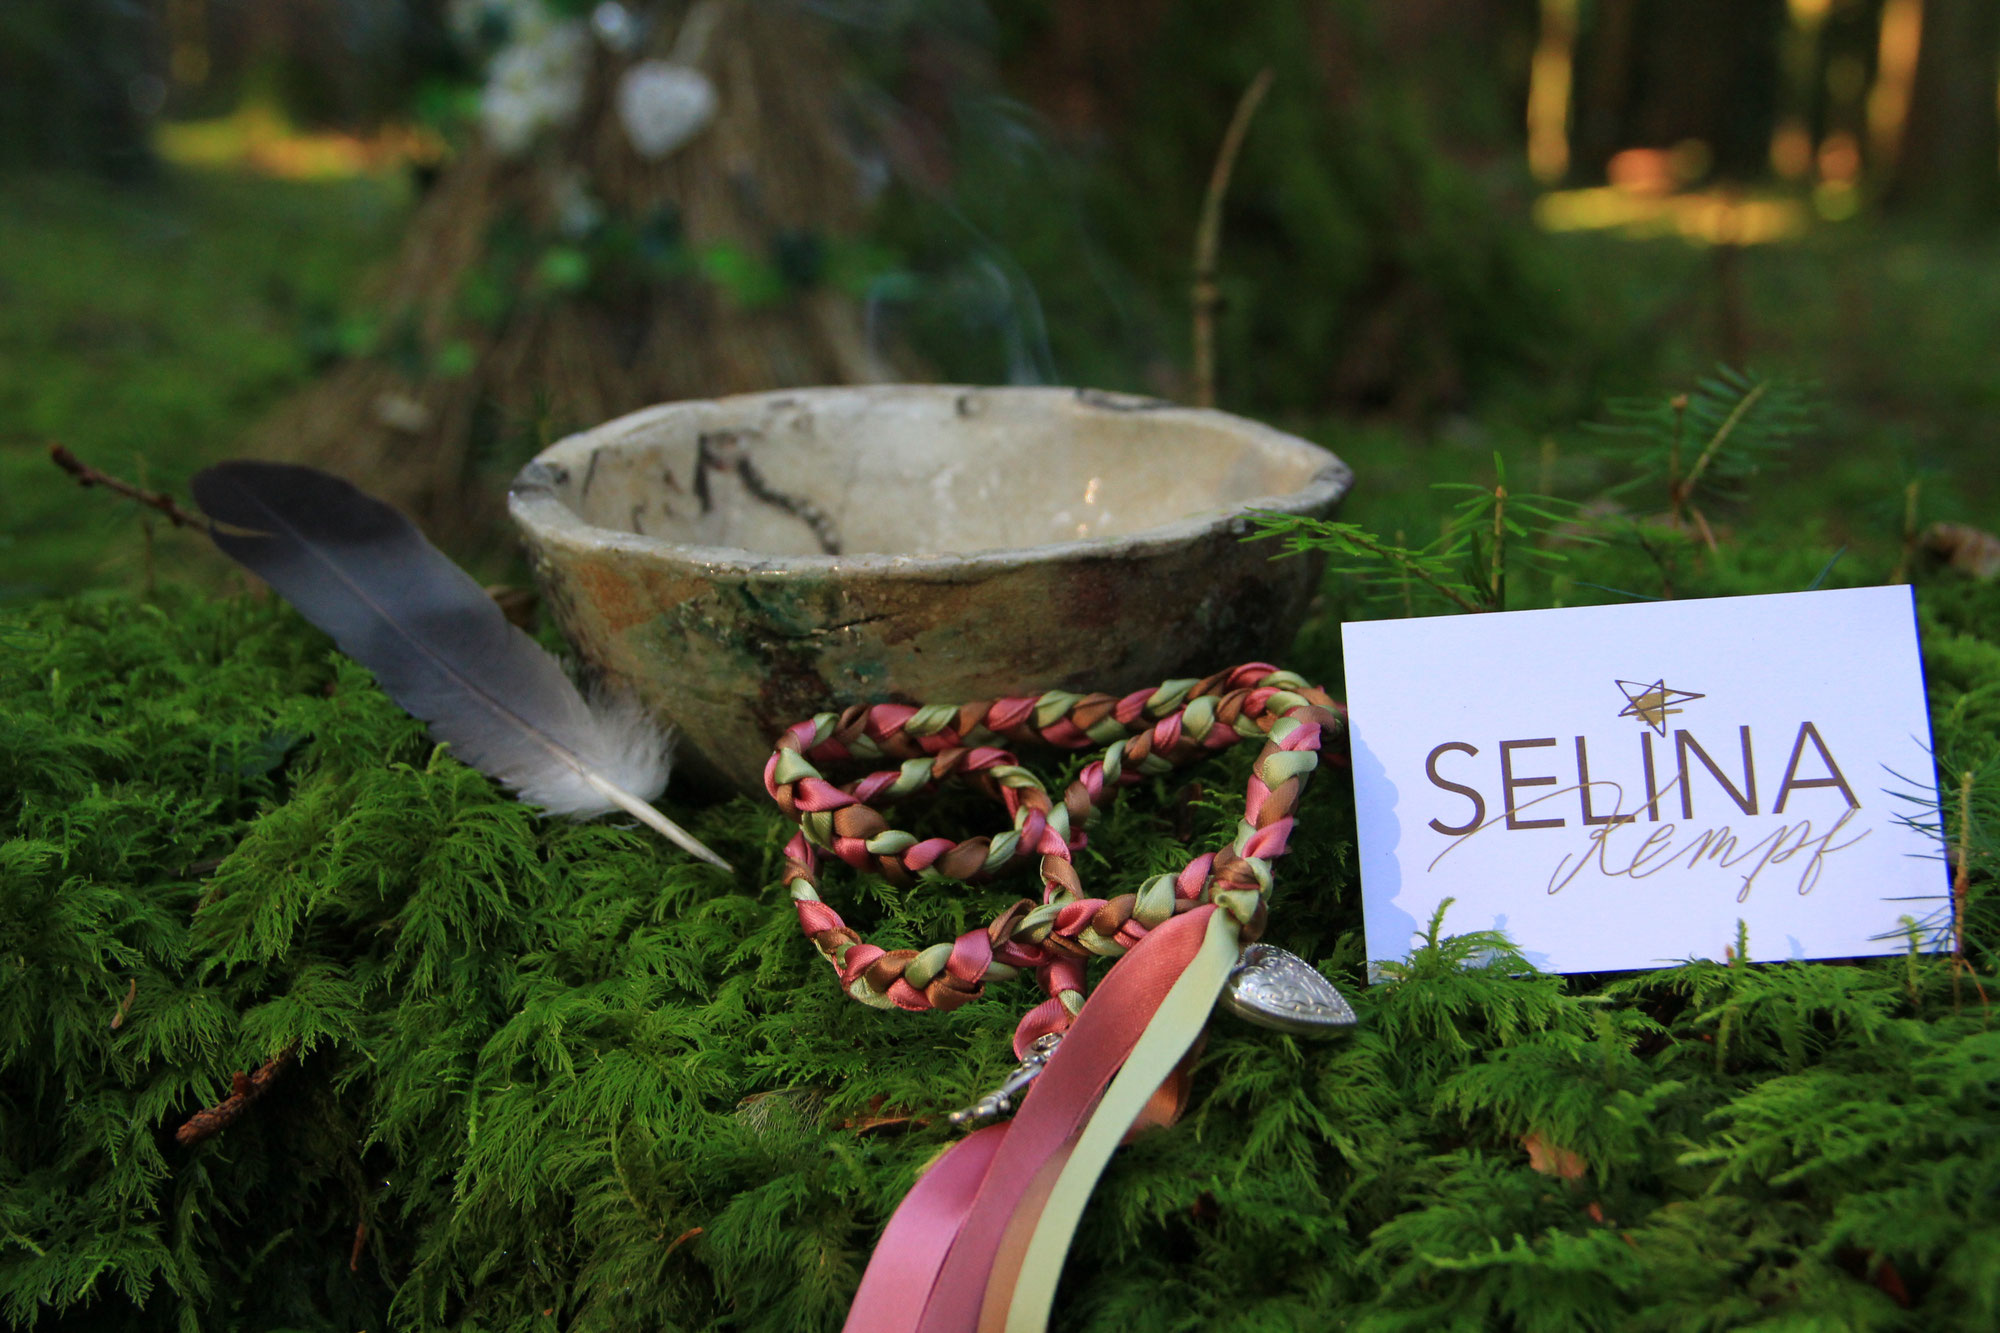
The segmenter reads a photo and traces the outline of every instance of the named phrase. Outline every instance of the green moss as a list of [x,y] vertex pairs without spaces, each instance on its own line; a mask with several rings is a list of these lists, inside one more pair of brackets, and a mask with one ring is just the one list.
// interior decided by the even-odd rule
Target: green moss
[[[786,826],[752,801],[676,813],[741,869],[733,881],[630,829],[542,821],[436,748],[324,639],[277,606],[166,589],[156,599],[105,594],[0,613],[0,1320],[35,1328],[835,1328],[876,1235],[946,1130],[860,1134],[868,1117],[941,1113],[997,1080],[1024,988],[950,1015],[881,1014],[842,998],[775,885]],[[1332,771],[1312,789],[1273,904],[1273,937],[1349,981],[1368,1026],[1326,1047],[1216,1022],[1187,1121],[1120,1154],[1085,1216],[1058,1326],[1096,1329],[1991,1328],[2000,1323],[2000,1055],[1972,981],[1932,958],[1738,968],[1699,963],[1625,979],[1528,977],[1491,937],[1439,935],[1393,984],[1365,989],[1350,796]],[[360,194],[205,179],[141,206],[61,182],[0,199],[0,305],[0,409],[17,444],[54,434],[110,469],[143,450],[156,483],[173,484],[298,377],[377,216]],[[1827,432],[1746,505],[1718,505],[1719,551],[1673,550],[1681,597],[1880,582],[1897,559],[1902,480],[1886,465],[1897,424],[1862,413],[1870,394],[1914,418],[1908,452],[1963,461],[1983,438],[1991,277],[1979,254],[1871,257],[1839,235],[1742,257],[1753,306],[1787,310],[1785,361],[1831,346],[1847,367]],[[2000,585],[1926,571],[1918,595],[1937,749],[1947,791],[1972,773],[1970,961],[1994,996],[1993,830],[2000,827]],[[1519,421],[1569,420],[1574,387],[1524,405],[1485,400],[1466,442],[1342,424],[1330,440],[1363,476],[1348,517],[1419,546],[1437,529],[1424,480],[1475,481],[1496,444],[1525,485],[1582,497],[1617,479],[1569,432],[1546,452]],[[30,447],[0,454],[1,584],[35,591],[137,580],[133,513],[69,488]],[[1681,248],[1567,238],[1580,289],[1648,286],[1583,312],[1623,338],[1697,276],[1702,257]],[[1183,777],[1141,788],[1096,824],[1081,869],[1105,893],[1125,891],[1189,854],[1163,813],[1183,793]],[[1019,890],[899,890],[836,873],[827,894],[879,940],[913,944],[956,933]],[[1661,564],[1632,542],[1582,552],[1557,576],[1515,575],[1512,605],[1658,594]],[[189,1148],[173,1132],[246,1072],[289,1050],[296,1059],[233,1126]],[[1247,753],[1197,772],[1193,844],[1211,847],[1232,829]],[[1303,671],[1337,682],[1339,618],[1374,613],[1337,580],[1294,657]],[[1986,478],[1969,464],[1923,494],[1923,515],[1988,519]],[[1828,258],[1885,313],[1852,338],[1820,337],[1844,295],[1819,281]],[[1704,353],[1620,347],[1608,331],[1569,373],[1581,380]],[[981,819],[957,792],[905,821],[919,831]],[[1254,209],[1325,210],[1313,194],[1260,205],[1257,147],[1236,196]],[[297,254],[308,256],[299,308],[259,293]],[[1581,1164],[1575,1182],[1532,1169],[1527,1136]],[[1200,169],[1240,78],[1231,75],[1192,145]],[[1249,377],[1239,401],[1260,413],[1297,391]],[[352,207],[352,246],[296,243]],[[1258,345],[1246,313],[1226,333],[1224,371]],[[1959,840],[1957,796],[1922,817]],[[1062,339],[1096,337],[1051,295]],[[1055,242],[1023,259],[1038,274],[1073,253]],[[184,568],[192,543],[161,544],[162,569]],[[1132,317],[1156,342],[1165,301]]]
[[[281,606],[169,590],[154,602],[119,596],[34,606],[0,623],[0,1317],[19,1327],[835,1328],[883,1221],[949,1132],[859,1133],[867,1117],[942,1113],[998,1077],[1017,1005],[1005,998],[945,1015],[880,1014],[843,998],[773,886],[786,825],[748,800],[678,814],[742,870],[734,881],[631,829],[544,821],[430,743],[358,670]],[[1498,937],[1438,934],[1388,985],[1352,986],[1367,1026],[1323,1047],[1217,1021],[1187,1121],[1122,1153],[1088,1211],[1057,1322],[1063,1328],[1989,1328],[1998,1319],[2000,1046],[1971,988],[1935,958],[1745,968],[1696,963],[1620,980],[1532,976]],[[1358,982],[1362,967],[1350,797],[1337,775],[1314,787],[1274,905],[1274,937]],[[1985,759],[2000,674],[1992,589],[1944,575],[1922,592],[1939,752]],[[1083,871],[1111,894],[1188,855],[1161,812],[1186,781],[1177,776],[1115,806],[1094,830]],[[837,874],[828,892],[878,938],[916,942],[965,928],[1013,890],[903,891]],[[248,1071],[288,1051],[296,1058],[236,1123],[190,1147],[173,1131]],[[1249,754],[1216,760],[1190,808],[1197,845],[1225,837]],[[1532,1169],[1527,1136],[1575,1155],[1574,1181]],[[1977,898],[1971,938],[1991,991],[1992,908]],[[1982,895],[1993,850],[1984,832],[1972,843]]]

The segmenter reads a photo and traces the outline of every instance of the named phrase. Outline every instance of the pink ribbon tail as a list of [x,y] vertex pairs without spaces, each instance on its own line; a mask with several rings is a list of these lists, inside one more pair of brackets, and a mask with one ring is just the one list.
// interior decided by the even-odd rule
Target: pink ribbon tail
[[1112,969],[1061,1042],[1010,1125],[928,1291],[919,1333],[977,1333],[989,1284],[998,1275],[1010,1282],[1034,1220],[1042,1207],[1054,1175],[1049,1164],[1067,1152],[1175,982],[1200,950],[1214,906],[1205,905],[1173,918],[1148,934]]
[[929,1292],[971,1207],[1008,1126],[1003,1124],[983,1128],[950,1147],[921,1177],[898,1207],[875,1248],[844,1325],[845,1333],[915,1333]]

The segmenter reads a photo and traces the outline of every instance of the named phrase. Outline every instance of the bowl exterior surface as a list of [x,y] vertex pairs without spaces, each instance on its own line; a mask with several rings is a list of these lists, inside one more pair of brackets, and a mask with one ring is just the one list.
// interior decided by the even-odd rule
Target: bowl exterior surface
[[[958,556],[760,557],[754,552],[638,539],[585,525],[553,495],[544,469],[574,456],[578,439],[618,437],[619,421],[546,450],[518,479],[509,501],[549,609],[576,650],[595,672],[634,690],[653,713],[679,732],[681,771],[745,791],[758,791],[774,737],[785,727],[814,713],[877,702],[944,703],[1057,689],[1116,692],[1284,653],[1317,586],[1323,562],[1306,558],[1272,559],[1274,544],[1243,542],[1250,525],[1240,509],[1132,537]],[[1325,515],[1334,509],[1350,483],[1346,467],[1326,453],[1326,464],[1303,493],[1245,506]],[[1161,415],[1198,414],[1210,428],[1221,414],[1161,406]],[[1057,390],[979,390],[990,395],[1071,393]],[[745,395],[746,413],[771,395]]]

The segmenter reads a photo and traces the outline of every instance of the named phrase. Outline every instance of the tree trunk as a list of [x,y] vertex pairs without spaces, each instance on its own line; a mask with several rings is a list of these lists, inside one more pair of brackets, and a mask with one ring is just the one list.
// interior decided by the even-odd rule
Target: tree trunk
[[1925,0],[1917,66],[1911,101],[1886,200],[1890,207],[1906,211],[1923,211],[1969,223],[1988,223],[2000,214],[2000,85],[2000,5],[1991,0]]
[[[855,148],[843,135],[842,60],[824,27],[802,8],[760,0],[697,0],[639,51],[594,50],[580,114],[524,151],[505,153],[483,142],[453,161],[422,206],[389,273],[375,346],[340,365],[266,421],[252,446],[259,452],[327,467],[402,505],[445,545],[465,553],[494,549],[504,538],[500,495],[510,471],[554,438],[657,402],[795,386],[882,380],[896,373],[867,336],[858,302],[828,276],[838,247],[860,230],[867,204]],[[619,79],[646,55],[703,71],[715,90],[715,118],[681,147],[651,159],[638,152],[617,106]],[[699,21],[703,38],[680,40]]]
[[1637,43],[1638,0],[1600,0],[1576,46],[1576,66],[1572,81],[1575,99],[1571,120],[1570,176],[1591,181],[1602,181],[1609,158],[1625,145],[1632,93],[1633,71],[1640,54]]
[[1785,0],[1605,0],[1579,46],[1591,55],[1581,71],[1576,162],[1579,175],[1601,178],[1605,163],[1619,150],[1636,147],[1667,149],[1691,140],[1707,146],[1714,174],[1733,179],[1757,178],[1766,172],[1780,79],[1779,43],[1786,21]]

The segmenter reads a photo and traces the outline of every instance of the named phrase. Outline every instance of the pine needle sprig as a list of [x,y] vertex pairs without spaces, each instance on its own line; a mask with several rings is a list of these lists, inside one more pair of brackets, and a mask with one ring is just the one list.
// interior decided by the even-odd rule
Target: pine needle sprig
[[1436,540],[1417,550],[1386,540],[1358,525],[1306,516],[1259,513],[1250,516],[1257,531],[1247,540],[1281,538],[1286,556],[1314,552],[1340,557],[1329,572],[1356,577],[1366,593],[1379,599],[1399,598],[1408,614],[1415,614],[1417,595],[1440,597],[1460,611],[1477,612],[1507,609],[1509,568],[1522,563],[1545,575],[1568,559],[1556,546],[1558,537],[1575,544],[1601,544],[1601,540],[1576,521],[1580,505],[1564,498],[1509,490],[1504,457],[1494,454],[1495,484],[1435,483],[1433,491],[1465,494],[1451,506]]
[[1463,566],[1465,581],[1477,591],[1484,610],[1507,609],[1509,567],[1521,561],[1545,574],[1568,561],[1568,556],[1553,546],[1559,536],[1574,544],[1601,545],[1603,540],[1576,521],[1581,505],[1563,497],[1509,490],[1503,456],[1494,453],[1495,482],[1490,487],[1468,483],[1434,483],[1432,490],[1466,493],[1454,506],[1435,549],[1440,559]]
[[1328,566],[1330,572],[1371,579],[1375,591],[1386,596],[1391,590],[1382,576],[1413,580],[1462,611],[1484,610],[1474,587],[1460,575],[1454,553],[1426,548],[1418,551],[1386,541],[1358,525],[1300,515],[1257,513],[1250,516],[1255,533],[1247,540],[1282,539],[1285,556],[1320,553],[1344,558]]
[[1780,378],[1758,378],[1724,365],[1689,391],[1662,398],[1621,398],[1606,404],[1610,421],[1586,426],[1611,443],[1614,456],[1621,455],[1636,473],[1618,492],[1659,485],[1669,513],[1676,525],[1708,527],[1699,507],[1700,502],[1741,499],[1745,484],[1781,461],[1792,446],[1814,429],[1817,412],[1815,399],[1806,387]]

